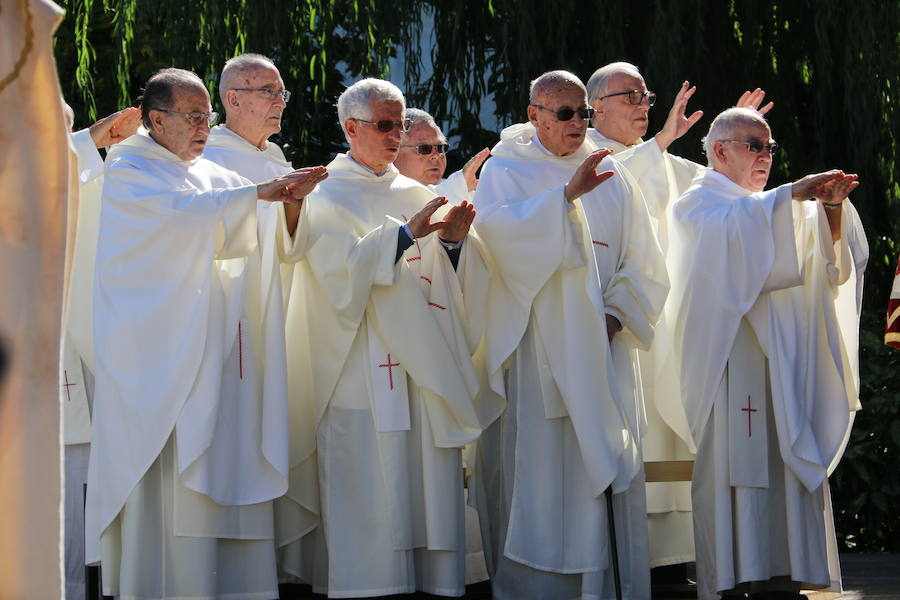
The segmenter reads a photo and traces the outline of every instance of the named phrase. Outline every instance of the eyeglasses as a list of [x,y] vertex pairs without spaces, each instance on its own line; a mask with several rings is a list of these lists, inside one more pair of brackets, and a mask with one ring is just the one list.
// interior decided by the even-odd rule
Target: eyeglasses
[[431,155],[434,151],[441,155],[445,155],[449,149],[449,144],[443,143],[445,144],[429,144],[407,145],[401,144],[401,147],[415,148],[418,155]]
[[395,121],[386,119],[377,121],[372,121],[359,118],[353,118],[356,120],[365,124],[375,125],[379,132],[384,133],[389,133],[395,129],[399,129],[401,133],[408,131],[411,125],[411,119],[404,119],[401,121]]
[[599,98],[600,100],[611,97],[620,96],[627,96],[628,103],[632,105],[640,105],[646,96],[648,105],[651,107],[655,104],[656,99],[656,95],[654,92],[638,90],[630,90],[606,95]]
[[235,91],[258,92],[262,94],[266,98],[271,101],[275,101],[279,95],[285,103],[289,102],[291,96],[291,92],[285,89],[275,90],[267,88],[230,88]]
[[209,127],[212,127],[216,122],[219,116],[217,112],[203,113],[198,112],[186,113],[160,108],[151,108],[148,110],[156,110],[170,114],[175,114],[184,116],[188,122],[192,127],[196,127],[200,125],[205,121],[207,122]]
[[576,113],[584,120],[591,120],[594,114],[594,109],[589,107],[580,107],[576,109],[565,107],[555,110],[536,104],[532,104],[534,107],[554,113],[558,121],[568,121],[572,119]]
[[758,154],[766,149],[771,157],[775,157],[779,148],[778,143],[764,143],[756,139],[748,141],[740,140],[718,140],[724,143],[736,143],[741,144],[747,147],[748,151]]

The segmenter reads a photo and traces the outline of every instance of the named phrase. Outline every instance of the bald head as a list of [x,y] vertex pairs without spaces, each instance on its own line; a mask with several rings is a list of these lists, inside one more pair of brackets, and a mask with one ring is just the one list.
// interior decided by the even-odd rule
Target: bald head
[[570,72],[562,70],[555,70],[543,74],[531,82],[529,98],[529,102],[533,104],[544,98],[555,96],[562,93],[569,93],[575,90],[579,90],[586,94],[586,88],[580,79],[575,75]]
[[220,97],[227,110],[226,94],[227,90],[236,88],[243,87],[242,79],[245,79],[248,71],[252,71],[256,69],[271,69],[277,71],[277,69],[272,61],[263,55],[251,53],[246,53],[232,58],[227,61],[224,66],[219,79],[219,91]]
[[143,124],[148,131],[152,131],[153,127],[150,118],[150,109],[171,109],[177,92],[188,92],[207,93],[202,80],[194,72],[176,68],[165,68],[154,73],[146,83],[141,100]]

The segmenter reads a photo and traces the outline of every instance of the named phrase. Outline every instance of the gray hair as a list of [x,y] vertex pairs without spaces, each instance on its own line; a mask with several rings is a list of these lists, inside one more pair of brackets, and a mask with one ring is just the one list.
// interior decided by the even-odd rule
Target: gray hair
[[339,123],[346,136],[345,120],[353,118],[370,120],[372,115],[371,103],[375,101],[399,101],[405,106],[405,99],[401,90],[391,82],[375,78],[365,78],[348,87],[339,97],[337,103],[337,108]]
[[609,79],[616,74],[625,74],[643,79],[637,67],[630,63],[621,61],[611,63],[599,68],[592,74],[587,83],[588,101],[592,102],[604,94],[608,88]]
[[176,89],[200,88],[206,92],[206,88],[199,76],[193,72],[177,68],[164,68],[153,74],[146,83],[140,100],[142,111],[142,123],[149,132],[153,130],[149,114],[151,109],[160,109],[169,108],[173,102]]
[[764,117],[756,110],[746,107],[732,107],[722,112],[714,119],[706,136],[701,140],[704,151],[708,158],[708,166],[712,167],[713,147],[716,141],[733,139],[736,129],[741,126],[761,126],[769,130],[769,126]]
[[412,125],[421,122],[427,122],[436,126],[435,120],[433,116],[424,110],[417,108],[407,108],[404,112],[404,118],[410,120]]
[[219,78],[219,95],[221,100],[227,111],[227,104],[225,101],[225,95],[227,90],[232,88],[234,79],[238,77],[247,70],[258,68],[271,68],[277,70],[277,68],[271,59],[263,55],[254,53],[246,53],[234,57],[226,61]]
[[554,93],[563,89],[570,87],[576,87],[585,90],[585,86],[581,80],[571,72],[563,70],[555,70],[546,72],[531,82],[529,92],[529,103],[533,103],[540,97],[546,94]]
[[410,129],[418,123],[425,123],[434,127],[439,132],[439,137],[446,142],[446,137],[432,115],[422,109],[414,108],[407,108],[404,112],[404,119],[408,119],[410,122]]

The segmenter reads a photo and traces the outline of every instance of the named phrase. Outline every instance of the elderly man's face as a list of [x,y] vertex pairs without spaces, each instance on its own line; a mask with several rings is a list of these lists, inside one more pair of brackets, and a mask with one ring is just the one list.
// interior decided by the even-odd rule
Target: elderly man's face
[[769,176],[772,164],[772,156],[768,148],[763,148],[760,152],[756,153],[750,151],[747,144],[753,142],[768,144],[775,142],[771,138],[771,131],[764,124],[741,124],[735,128],[730,141],[716,141],[713,146],[714,157],[713,162],[715,170],[725,175],[734,182],[744,188],[753,191],[760,191],[764,189]]
[[[242,91],[228,90],[226,106],[228,124],[250,138],[252,143],[259,144],[281,130],[282,115],[286,104],[281,94],[272,95],[272,93],[284,91],[284,83],[277,69],[261,65],[243,70],[235,80],[234,88],[241,88]],[[265,88],[269,93],[256,91]]]
[[[629,104],[629,95],[618,95],[595,100],[592,105],[595,110],[594,125],[605,137],[626,145],[636,145],[647,132],[649,122],[648,115],[650,108],[648,100],[644,97],[639,105]],[[606,91],[601,96],[634,90],[648,91],[643,78],[623,73],[616,73],[609,78]]]
[[[421,121],[414,124],[401,138],[401,145],[400,150],[394,163],[400,173],[427,185],[434,185],[440,182],[446,169],[447,160],[445,154],[438,152],[438,146],[445,144],[446,140],[438,127],[426,121]],[[427,154],[420,154],[419,150],[422,145],[431,146],[431,151]]]
[[[585,90],[573,85],[552,92],[539,95],[528,108],[528,114],[529,120],[536,128],[540,141],[547,150],[558,156],[566,156],[576,151],[583,143],[588,125],[588,121],[584,119],[578,114],[577,109],[587,107]],[[576,111],[570,120],[563,121],[558,120],[556,112],[565,107]]]
[[380,121],[402,122],[405,107],[403,102],[392,100],[373,100],[370,104],[371,113],[369,119],[364,120],[356,118],[347,119],[345,126],[350,145],[350,153],[353,158],[377,173],[381,172],[396,159],[399,151],[401,135],[400,129],[395,126],[387,132],[381,132],[376,124]]
[[170,112],[164,112],[157,110],[151,110],[152,136],[158,143],[183,160],[192,160],[197,158],[203,153],[210,130],[207,119],[202,117],[196,125],[191,125],[188,117],[181,113],[199,113],[206,114],[211,112],[210,98],[206,89],[198,85],[196,86],[179,86],[174,89],[172,106],[166,107]]

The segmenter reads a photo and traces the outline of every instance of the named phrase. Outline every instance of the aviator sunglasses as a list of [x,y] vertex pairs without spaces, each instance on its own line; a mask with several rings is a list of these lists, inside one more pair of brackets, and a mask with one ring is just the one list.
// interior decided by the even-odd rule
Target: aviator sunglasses
[[353,118],[361,123],[374,125],[380,133],[388,133],[395,129],[399,129],[401,133],[407,131],[411,125],[411,119],[404,119],[401,121],[397,121],[386,119],[374,121],[358,118]]
[[572,119],[576,113],[584,120],[590,120],[594,114],[594,109],[589,107],[580,107],[576,109],[565,107],[555,110],[536,104],[531,104],[536,108],[550,112],[555,114],[558,121],[568,121]]
[[443,155],[447,153],[449,149],[449,144],[428,144],[424,143],[415,145],[409,144],[401,144],[401,147],[415,148],[418,155],[429,155],[433,152]]

